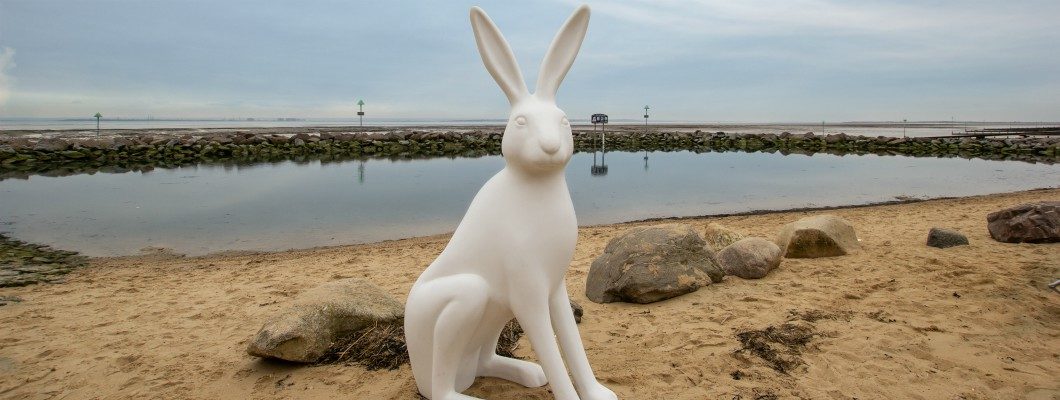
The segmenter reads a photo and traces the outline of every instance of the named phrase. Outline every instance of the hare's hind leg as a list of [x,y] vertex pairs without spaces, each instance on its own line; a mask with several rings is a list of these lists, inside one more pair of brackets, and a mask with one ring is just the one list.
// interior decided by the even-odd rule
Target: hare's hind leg
[[499,337],[508,321],[506,319],[492,336],[492,340],[488,341],[480,350],[477,375],[481,376],[498,378],[514,382],[526,387],[537,387],[544,386],[548,381],[542,368],[537,364],[522,360],[501,356],[496,353]]
[[456,392],[457,373],[468,350],[472,335],[483,315],[488,299],[489,286],[481,277],[471,274],[461,274],[434,279],[415,287],[409,297],[405,319],[405,324],[410,360],[420,393],[432,400],[446,400],[475,399]]

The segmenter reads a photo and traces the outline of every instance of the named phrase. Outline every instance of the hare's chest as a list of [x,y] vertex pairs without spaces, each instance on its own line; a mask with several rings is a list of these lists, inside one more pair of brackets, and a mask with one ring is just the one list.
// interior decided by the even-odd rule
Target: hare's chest
[[578,236],[577,224],[572,207],[570,210],[554,210],[554,214],[543,213],[536,216],[526,215],[521,224],[510,227],[516,231],[515,235],[520,237],[519,244],[520,252],[539,259],[546,264],[567,266],[573,256]]

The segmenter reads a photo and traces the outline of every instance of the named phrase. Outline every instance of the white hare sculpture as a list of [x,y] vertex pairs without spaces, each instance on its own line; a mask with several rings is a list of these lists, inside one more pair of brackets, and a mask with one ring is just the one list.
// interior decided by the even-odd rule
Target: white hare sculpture
[[[618,399],[614,393],[598,383],[588,362],[569,303],[564,277],[574,252],[577,236],[577,221],[563,171],[573,152],[573,140],[568,120],[554,102],[557,89],[575,59],[587,29],[590,11],[588,6],[579,7],[556,35],[542,64],[535,93],[529,93],[510,46],[484,11],[475,6],[469,15],[483,63],[511,102],[511,112],[501,143],[506,166],[482,186],[443,252],[422,274],[412,288],[406,303],[405,331],[412,369],[420,393],[432,400],[474,399],[461,394],[479,376],[499,377],[532,388],[551,382],[556,399]],[[542,365],[497,355],[495,351],[502,328],[513,316],[519,321]],[[573,384],[565,367],[561,349],[574,377]]]

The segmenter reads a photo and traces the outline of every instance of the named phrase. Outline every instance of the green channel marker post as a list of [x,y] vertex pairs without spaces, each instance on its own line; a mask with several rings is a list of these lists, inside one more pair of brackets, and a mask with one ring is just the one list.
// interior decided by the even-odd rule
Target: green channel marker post
[[99,114],[98,111],[94,116],[97,120],[97,138],[100,134],[100,120],[102,116],[100,112]]

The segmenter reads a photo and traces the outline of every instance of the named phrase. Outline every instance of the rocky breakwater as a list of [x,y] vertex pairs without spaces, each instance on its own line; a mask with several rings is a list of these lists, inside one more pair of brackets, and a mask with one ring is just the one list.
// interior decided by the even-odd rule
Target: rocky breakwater
[[53,283],[62,281],[64,275],[85,263],[86,259],[75,252],[54,249],[48,246],[28,243],[12,239],[0,233],[0,287],[24,286],[37,283],[49,282]]
[[[1060,161],[1060,137],[996,138],[952,137],[921,137],[915,138],[851,136],[843,133],[819,135],[809,132],[803,134],[781,133],[756,134],[694,131],[690,132],[633,132],[625,131],[606,135],[606,146],[608,151],[675,151],[688,150],[700,152],[724,152],[731,151],[779,153],[784,154],[805,154],[824,153],[840,155],[855,154],[897,155],[919,157],[943,157],[976,158],[992,160],[1013,160],[1029,162],[1054,163]],[[576,149],[592,151],[599,148],[599,135],[588,131],[575,134]]]
[[477,157],[500,153],[500,133],[478,132],[467,133],[400,131],[377,133],[340,133],[309,131],[287,135],[240,132],[177,135],[132,133],[103,138],[40,138],[18,137],[0,138],[0,178],[18,177],[30,173],[44,173],[57,175],[98,171],[107,172],[123,172],[127,170],[148,170],[158,167],[165,168],[198,163],[232,163],[243,164],[292,160],[297,162],[310,160],[339,161],[370,157],[379,158]]
[[[501,130],[495,128],[467,132],[403,131],[349,133],[307,129],[303,132],[288,134],[264,134],[254,130],[175,134],[141,133],[134,131],[111,137],[97,138],[11,136],[0,138],[0,178],[15,177],[32,173],[64,174],[99,171],[116,172],[203,163],[245,163],[312,160],[341,161],[362,158],[474,157],[501,154]],[[606,142],[608,151],[777,152],[783,154],[812,154],[817,153],[899,155],[921,157],[954,157],[1050,163],[1060,162],[1060,138],[906,138],[850,136],[843,134],[747,134],[716,132],[641,132],[619,131],[607,134]],[[592,151],[600,148],[597,135],[590,131],[577,131],[574,135],[576,151]]]

